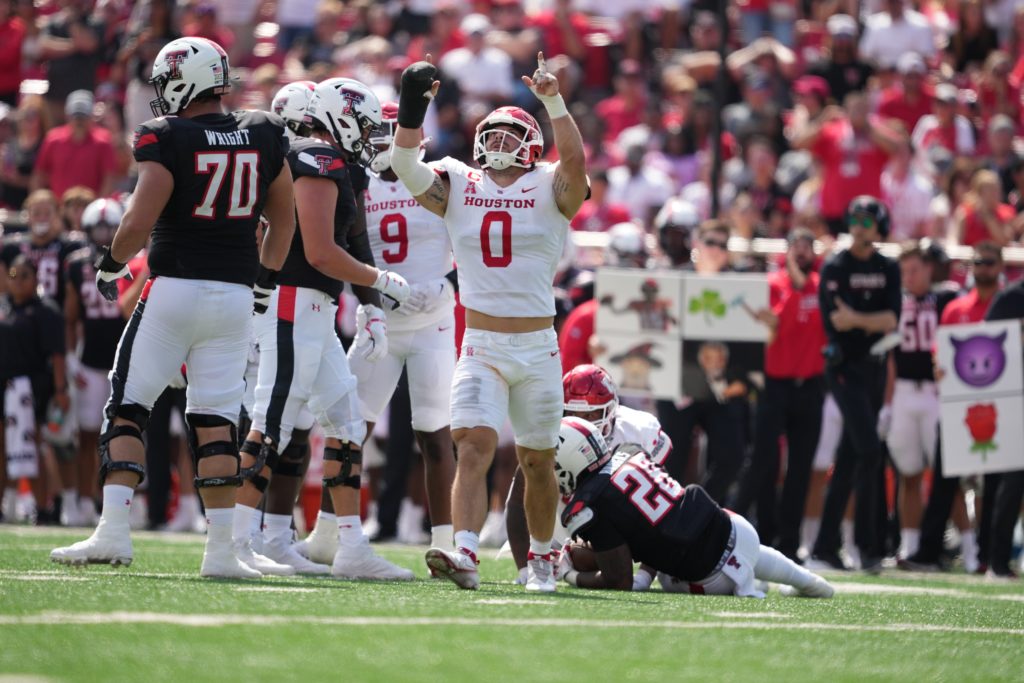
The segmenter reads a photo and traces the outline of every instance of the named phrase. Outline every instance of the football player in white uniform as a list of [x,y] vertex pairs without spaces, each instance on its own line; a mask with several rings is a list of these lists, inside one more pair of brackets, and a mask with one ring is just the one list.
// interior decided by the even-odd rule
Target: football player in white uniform
[[[672,450],[671,440],[663,431],[657,418],[646,412],[630,408],[619,403],[617,389],[611,376],[602,368],[594,364],[578,365],[563,376],[564,416],[577,416],[595,425],[612,453],[625,444],[638,444],[656,464],[662,465]],[[523,507],[523,481],[521,472],[517,470],[506,503],[506,522],[510,548],[517,567],[520,571],[517,583],[525,583],[528,538]],[[556,521],[556,539],[563,539],[567,535]],[[559,503],[558,509],[559,515],[563,506]]]
[[526,517],[531,537],[526,590],[550,592],[556,587],[551,551],[558,494],[554,476],[554,456],[562,411],[561,368],[553,318],[555,312],[552,282],[567,238],[569,222],[588,194],[582,138],[560,95],[556,78],[547,72],[542,53],[538,55],[538,69],[523,81],[545,106],[551,121],[560,162],[538,165],[545,141],[534,117],[518,107],[502,107],[487,115],[477,127],[473,151],[479,170],[447,157],[432,168],[420,159],[421,128],[428,104],[440,87],[436,68],[429,61],[413,64],[403,72],[396,134],[391,156],[391,167],[420,204],[445,219],[457,262],[460,299],[466,310],[466,331],[452,385],[451,426],[458,455],[452,498],[455,549],[431,548],[426,557],[429,568],[466,589],[479,586],[476,555],[480,530],[487,514],[486,473],[494,457],[499,431],[507,417],[513,426],[519,463],[524,473]]
[[367,229],[375,262],[385,265],[411,283],[411,297],[400,307],[386,313],[388,332],[387,354],[373,361],[353,347],[349,352],[350,363],[357,380],[361,408],[369,434],[391,399],[404,367],[407,371],[414,432],[423,455],[428,504],[432,528],[431,546],[449,548],[453,541],[450,498],[455,466],[449,419],[450,388],[456,362],[452,250],[444,220],[419,205],[391,169],[390,150],[398,115],[398,104],[391,102],[382,106],[382,128],[369,140],[379,151],[371,163],[364,203]]

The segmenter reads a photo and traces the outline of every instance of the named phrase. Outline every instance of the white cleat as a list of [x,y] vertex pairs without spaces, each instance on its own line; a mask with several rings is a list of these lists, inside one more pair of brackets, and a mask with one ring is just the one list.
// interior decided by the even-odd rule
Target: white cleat
[[513,582],[514,586],[515,585],[525,586],[527,582],[528,578],[528,567],[524,567],[520,569],[519,568],[517,578]]
[[78,502],[80,523],[85,526],[89,527],[96,526],[99,521],[99,516],[96,510],[95,503],[92,498],[80,498]]
[[233,541],[232,545],[234,553],[238,560],[263,575],[284,576],[291,576],[296,574],[296,568],[286,564],[282,564],[255,552],[252,547],[251,538],[243,541]]
[[464,589],[474,590],[478,588],[480,583],[479,574],[477,567],[478,562],[474,553],[462,548],[456,551],[447,551],[437,548],[432,548],[427,551],[425,558],[426,563],[433,576],[447,579]]
[[368,543],[364,543],[357,546],[340,547],[332,563],[331,573],[334,577],[344,579],[356,579],[410,581],[415,578],[414,573],[410,570],[400,567],[377,555]]
[[293,549],[300,555],[316,563],[328,564],[332,563],[337,553],[338,547],[337,528],[333,533],[317,533],[315,529],[307,538],[293,544]]
[[822,577],[815,575],[814,580],[810,585],[801,589],[791,586],[782,586],[780,589],[780,594],[789,597],[819,598],[828,599],[834,596],[834,588]]
[[541,555],[536,555],[530,552],[527,557],[527,580],[525,586],[526,591],[533,592],[553,593],[556,589],[557,583],[551,554]]
[[133,562],[133,552],[131,539],[127,529],[122,533],[113,532],[101,525],[89,538],[66,547],[57,548],[51,551],[50,557],[51,561],[69,565],[106,564],[128,566]]
[[275,562],[293,567],[298,574],[309,575],[326,575],[331,573],[330,565],[313,562],[296,552],[289,536],[275,540],[264,540],[263,549],[263,555]]
[[204,553],[200,573],[201,577],[214,578],[255,579],[262,578],[262,573],[241,561],[229,547],[220,547],[211,552],[208,548]]

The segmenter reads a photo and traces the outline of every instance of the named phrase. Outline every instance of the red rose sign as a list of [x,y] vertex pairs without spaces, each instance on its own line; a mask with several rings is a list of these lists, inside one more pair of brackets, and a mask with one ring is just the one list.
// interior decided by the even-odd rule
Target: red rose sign
[[974,453],[980,453],[984,462],[988,452],[997,448],[994,439],[997,429],[997,410],[993,403],[971,405],[968,409],[964,421],[968,428],[974,442],[970,450]]

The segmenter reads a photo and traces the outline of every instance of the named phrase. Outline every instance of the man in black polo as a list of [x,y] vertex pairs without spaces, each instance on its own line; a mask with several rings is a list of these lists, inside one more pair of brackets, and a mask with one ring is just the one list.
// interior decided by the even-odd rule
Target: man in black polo
[[853,241],[849,249],[836,253],[823,267],[818,297],[829,344],[826,348],[826,381],[844,417],[843,435],[826,497],[820,528],[811,557],[819,568],[846,568],[839,555],[841,522],[857,471],[855,541],[860,551],[862,568],[870,571],[879,569],[884,552],[882,482],[883,449],[875,427],[882,403],[886,376],[885,355],[878,352],[884,337],[896,330],[901,307],[900,271],[897,262],[877,252],[873,243],[886,237],[889,229],[889,212],[877,198],[863,195],[854,199],[848,207],[846,219]]

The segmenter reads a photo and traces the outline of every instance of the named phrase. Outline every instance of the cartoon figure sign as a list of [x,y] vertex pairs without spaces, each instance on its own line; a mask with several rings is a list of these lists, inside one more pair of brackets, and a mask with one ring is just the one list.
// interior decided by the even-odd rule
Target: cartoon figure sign
[[966,325],[942,326],[937,329],[937,362],[942,378],[939,384],[941,407],[941,427],[943,467],[945,475],[959,475],[1016,470],[1024,468],[1024,418],[1024,370],[1022,366],[1020,321],[1014,320]]

